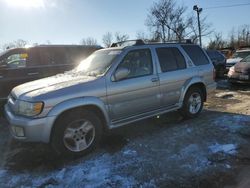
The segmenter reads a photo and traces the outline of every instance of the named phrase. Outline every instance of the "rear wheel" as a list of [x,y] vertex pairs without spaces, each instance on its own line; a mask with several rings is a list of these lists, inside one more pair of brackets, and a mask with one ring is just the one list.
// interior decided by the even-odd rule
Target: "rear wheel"
[[102,132],[102,127],[100,119],[93,113],[89,111],[83,110],[73,110],[63,115],[63,117],[58,120],[55,125],[51,141],[52,146],[57,152],[61,154],[71,155],[82,155],[87,153],[94,149],[100,140]]
[[203,107],[204,100],[204,96],[202,92],[199,88],[195,87],[193,87],[188,90],[185,96],[182,108],[181,107],[180,111],[184,118],[193,118],[198,116],[201,111]]

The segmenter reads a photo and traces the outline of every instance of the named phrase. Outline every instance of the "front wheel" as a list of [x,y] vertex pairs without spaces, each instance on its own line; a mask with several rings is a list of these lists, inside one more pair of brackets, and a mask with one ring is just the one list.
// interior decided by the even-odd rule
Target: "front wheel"
[[93,113],[89,111],[83,110],[72,110],[61,117],[56,123],[53,132],[51,143],[53,148],[60,154],[65,154],[69,156],[76,155],[81,155],[85,154],[89,152],[96,146],[99,141],[101,137],[102,131],[102,127],[100,119]]
[[203,107],[204,99],[204,97],[202,91],[198,88],[194,87],[190,89],[189,89],[185,96],[182,108],[181,107],[180,111],[184,118],[188,118],[186,119],[197,117],[201,111]]

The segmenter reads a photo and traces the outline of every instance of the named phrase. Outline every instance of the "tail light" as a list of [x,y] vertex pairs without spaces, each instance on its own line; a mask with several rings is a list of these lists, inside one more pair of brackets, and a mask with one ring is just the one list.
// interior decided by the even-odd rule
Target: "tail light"
[[216,78],[216,71],[214,67],[213,69],[213,78],[214,82]]

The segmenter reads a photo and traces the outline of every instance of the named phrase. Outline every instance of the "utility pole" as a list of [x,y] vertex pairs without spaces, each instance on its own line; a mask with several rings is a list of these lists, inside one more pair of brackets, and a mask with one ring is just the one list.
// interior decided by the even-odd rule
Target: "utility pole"
[[200,13],[202,12],[202,8],[199,8],[198,5],[194,5],[193,8],[193,10],[197,12],[198,25],[199,35],[199,42],[201,47],[202,47],[201,34],[200,19]]

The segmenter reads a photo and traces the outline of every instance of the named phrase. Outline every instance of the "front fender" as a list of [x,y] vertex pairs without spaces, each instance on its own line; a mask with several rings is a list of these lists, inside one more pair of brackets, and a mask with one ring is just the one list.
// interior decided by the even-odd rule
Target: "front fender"
[[106,125],[109,125],[110,120],[109,119],[108,113],[106,109],[105,105],[103,101],[96,97],[82,97],[80,98],[76,98],[65,101],[60,103],[55,106],[49,111],[48,116],[57,116],[57,117],[64,112],[73,108],[81,107],[91,105],[97,107],[102,112],[106,122]]

